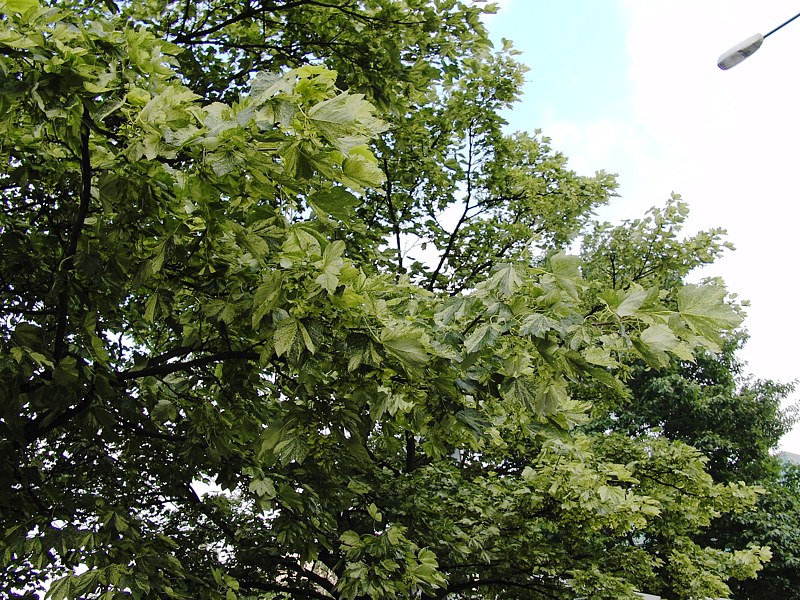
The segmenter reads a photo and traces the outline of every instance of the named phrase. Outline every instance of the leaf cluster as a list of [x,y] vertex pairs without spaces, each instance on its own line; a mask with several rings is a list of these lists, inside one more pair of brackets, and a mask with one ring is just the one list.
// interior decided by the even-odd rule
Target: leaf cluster
[[[710,478],[702,455],[684,444],[657,438],[597,435],[586,428],[594,402],[629,395],[636,364],[661,368],[717,350],[741,319],[720,283],[682,284],[686,262],[668,262],[670,236],[659,234],[660,259],[624,285],[592,278],[597,264],[563,252],[613,192],[613,177],[578,177],[540,135],[506,135],[499,112],[515,102],[523,75],[510,46],[492,55],[477,7],[450,0],[68,3],[45,7],[33,0],[0,4],[0,154],[0,344],[0,592],[7,596],[131,598],[256,598],[515,597],[519,598],[630,597],[644,586],[689,598],[723,593],[728,579],[752,577],[769,555],[761,546],[724,552],[694,541],[718,514],[753,506],[759,489]],[[432,250],[434,258],[405,256],[408,239]],[[619,236],[604,229],[593,238],[599,247]],[[715,248],[716,233],[698,243]]]

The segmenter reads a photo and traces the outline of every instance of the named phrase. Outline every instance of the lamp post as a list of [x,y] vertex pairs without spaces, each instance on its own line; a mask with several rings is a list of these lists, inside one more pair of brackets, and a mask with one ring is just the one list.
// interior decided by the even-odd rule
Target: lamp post
[[799,13],[764,35],[756,34],[738,44],[722,54],[718,60],[718,67],[723,70],[727,70],[735,66],[757,51],[765,39],[794,20],[800,17]]

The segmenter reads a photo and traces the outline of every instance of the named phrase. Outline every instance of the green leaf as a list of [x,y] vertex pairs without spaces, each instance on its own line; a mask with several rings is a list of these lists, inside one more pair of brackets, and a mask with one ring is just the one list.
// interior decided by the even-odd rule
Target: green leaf
[[566,382],[560,379],[556,379],[549,382],[545,385],[540,385],[536,394],[535,412],[542,415],[551,415],[557,412],[559,407],[569,400]]
[[403,533],[404,529],[392,524],[386,532],[387,538],[392,545],[397,546],[401,541],[404,538]]
[[14,13],[25,14],[27,11],[41,7],[38,0],[4,0],[0,2],[0,12],[7,13]]
[[115,529],[119,532],[125,532],[129,529],[129,525],[127,521],[118,513],[114,513],[113,520],[113,525]]
[[540,313],[534,313],[524,319],[520,327],[520,334],[525,335],[531,335],[537,337],[542,337],[546,332],[557,328],[559,323],[555,320],[547,316]]
[[653,368],[660,369],[667,367],[670,361],[668,355],[663,351],[651,347],[644,343],[639,339],[633,337],[632,342],[636,350],[643,359]]
[[303,462],[308,454],[309,448],[305,440],[295,433],[291,432],[286,434],[287,436],[275,446],[274,451],[276,455],[280,458],[281,464],[286,465],[293,461],[299,464]]
[[315,105],[308,113],[309,117],[327,140],[345,154],[349,153],[353,147],[363,144],[386,128],[384,124],[373,116],[374,107],[364,99],[363,95],[343,93]]
[[41,349],[44,331],[41,327],[26,322],[16,323],[14,328],[13,337],[14,342],[19,345],[34,349]]
[[339,536],[340,541],[346,546],[353,547],[358,547],[362,545],[361,539],[359,535],[355,532],[351,530],[347,530]]
[[374,159],[369,159],[359,154],[352,154],[344,160],[342,167],[342,182],[357,191],[362,191],[366,188],[378,188],[385,180],[385,176]]
[[655,351],[670,351],[676,347],[680,341],[677,337],[667,325],[657,324],[649,327],[640,333],[640,339],[641,341]]
[[295,341],[296,336],[298,332],[298,322],[294,319],[289,318],[281,321],[274,334],[273,341],[274,346],[277,356],[282,356],[290,351]]
[[372,502],[367,508],[368,512],[373,519],[378,522],[382,522],[382,514],[378,511],[377,506]]
[[733,308],[724,302],[727,292],[723,287],[715,285],[700,285],[686,284],[677,292],[678,311],[689,327],[700,336],[717,345],[721,339],[721,333],[732,330],[741,324],[742,318]]
[[316,352],[315,346],[308,331],[302,322],[298,322],[298,328],[300,332],[305,346],[308,351],[312,354]]
[[556,412],[560,406],[569,400],[566,384],[563,380],[557,379],[544,382],[540,382],[527,377],[512,378],[504,384],[502,389],[504,397],[511,401],[519,403],[533,413],[540,415],[550,415]]
[[510,296],[517,292],[523,282],[523,278],[518,272],[517,268],[512,264],[505,264],[500,266],[490,279],[488,283],[491,288],[498,289],[506,296]]
[[510,378],[505,382],[502,388],[503,397],[510,401],[517,403],[533,412],[537,412],[537,383],[526,377]]
[[583,353],[584,359],[589,363],[605,367],[614,367],[618,366],[617,360],[612,357],[609,350],[607,349],[595,346],[590,346]]
[[292,422],[287,422],[283,423],[278,423],[270,425],[261,435],[261,439],[260,456],[270,451],[274,451],[278,444],[288,436],[292,434]]
[[170,400],[163,398],[158,401],[151,414],[152,419],[161,423],[175,420],[177,416],[177,410],[174,404]]
[[330,189],[317,192],[308,197],[308,202],[312,209],[319,215],[324,218],[330,216],[335,218],[345,223],[349,223],[352,219],[354,209],[362,203],[357,197],[343,187],[336,186]]
[[344,260],[342,257],[345,247],[344,241],[338,240],[328,244],[323,252],[322,260],[315,264],[322,269],[322,274],[318,276],[315,280],[318,284],[330,294],[333,294],[339,284],[339,274],[344,264]]
[[253,311],[251,317],[251,324],[254,329],[258,329],[263,317],[271,311],[276,305],[280,297],[281,287],[281,281],[280,276],[274,273],[270,273],[265,275],[263,283],[257,288],[253,298]]
[[399,358],[404,362],[411,365],[421,365],[429,361],[427,340],[428,336],[421,330],[409,325],[397,323],[386,327],[381,332],[381,342],[388,352]]
[[634,316],[648,297],[648,292],[641,286],[637,284],[633,284],[627,292],[621,293],[621,297],[618,304],[614,307],[616,314],[620,317],[627,317]]
[[475,330],[464,342],[465,350],[470,354],[478,351],[487,346],[491,346],[497,338],[498,332],[495,326],[491,323],[485,323],[476,328]]
[[649,327],[640,333],[640,338],[641,342],[648,346],[653,352],[670,352],[682,360],[694,362],[694,357],[691,351],[691,347],[685,342],[681,341],[667,325],[661,324],[657,324]]
[[263,479],[254,479],[249,485],[248,490],[260,496],[269,499],[276,497],[277,493],[273,481],[267,477]]
[[159,298],[157,293],[152,293],[148,298],[145,305],[144,318],[146,322],[153,323],[155,319],[155,314],[158,303]]
[[45,598],[48,600],[68,600],[72,598],[72,578],[68,575],[57,580],[50,585]]
[[582,262],[579,256],[568,255],[562,251],[557,254],[550,257],[549,261],[551,271],[560,287],[570,295],[573,299],[578,299],[578,289],[583,283],[583,279],[580,270]]

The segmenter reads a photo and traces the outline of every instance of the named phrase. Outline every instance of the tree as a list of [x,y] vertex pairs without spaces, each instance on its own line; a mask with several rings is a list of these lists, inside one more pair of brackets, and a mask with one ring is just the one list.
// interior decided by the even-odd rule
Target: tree
[[730,524],[727,529],[728,537],[760,544],[768,544],[772,549],[772,559],[766,564],[763,572],[757,580],[747,582],[741,581],[732,583],[731,587],[736,598],[755,600],[778,597],[793,599],[798,598],[798,586],[800,579],[797,557],[800,553],[800,544],[798,516],[800,512],[800,488],[798,484],[798,469],[796,465],[782,464],[781,472],[770,480],[763,482],[768,492],[759,502],[758,510],[729,519]]
[[[583,277],[581,260],[562,251],[614,190],[610,176],[578,177],[540,135],[505,135],[497,111],[514,102],[521,75],[509,46],[492,55],[476,8],[453,1],[376,0],[38,5],[37,0],[6,0],[2,6],[2,147],[0,425],[1,591],[16,598],[49,586],[48,597],[159,598],[631,597],[635,587],[668,588],[682,598],[722,595],[730,578],[751,578],[769,554],[758,545],[729,552],[700,546],[691,537],[722,512],[744,510],[756,501],[758,489],[711,480],[700,452],[676,441],[598,435],[586,429],[590,403],[606,394],[624,394],[631,364],[711,349],[742,320],[719,283],[608,287]],[[407,241],[427,245],[436,258],[404,256]]]
[[[743,331],[725,339],[720,353],[699,352],[691,362],[673,358],[657,371],[635,364],[628,382],[630,396],[607,396],[606,403],[596,403],[595,418],[590,428],[596,431],[613,430],[627,437],[676,439],[699,450],[707,458],[706,469],[716,482],[740,481],[765,488],[756,510],[745,514],[724,514],[714,520],[709,528],[695,534],[694,541],[721,549],[745,547],[754,543],[769,547],[773,556],[755,581],[731,582],[734,598],[745,600],[775,597],[792,597],[798,585],[796,528],[792,526],[800,499],[796,485],[796,469],[771,456],[781,438],[796,421],[796,407],[781,408],[795,386],[745,377],[745,366],[734,354],[747,340]],[[652,210],[645,219],[628,222],[618,227],[600,226],[587,238],[586,259],[597,279],[624,288],[646,279],[664,286],[680,282],[692,268],[711,261],[724,247],[721,230],[705,231],[686,239],[679,238],[689,207],[676,199],[660,210]]]

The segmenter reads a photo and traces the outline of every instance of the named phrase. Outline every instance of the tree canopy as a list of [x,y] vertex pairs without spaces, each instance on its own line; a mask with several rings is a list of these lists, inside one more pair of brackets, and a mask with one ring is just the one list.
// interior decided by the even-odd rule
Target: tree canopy
[[[668,259],[640,263],[619,243],[610,279],[602,274],[608,230],[589,231],[593,210],[614,193],[613,176],[577,176],[539,132],[506,134],[500,113],[517,99],[523,74],[510,44],[493,51],[476,6],[452,0],[309,0],[101,3],[0,1],[0,149],[2,153],[0,233],[0,483],[0,593],[27,598],[46,588],[50,598],[521,598],[630,597],[639,589],[687,599],[726,595],[730,578],[752,578],[771,553],[757,543],[729,549],[703,545],[696,536],[721,514],[749,510],[762,490],[734,480],[714,481],[703,453],[681,441],[591,428],[592,418],[613,401],[636,397],[635,370],[696,361],[721,347],[741,322],[740,311],[720,282],[684,283],[689,266],[722,250],[718,231],[650,246]],[[566,251],[580,234],[597,248],[582,259]]]
[[[705,469],[716,482],[740,481],[766,489],[752,512],[722,514],[692,538],[697,542],[719,548],[743,547],[753,543],[769,546],[772,556],[756,580],[731,581],[732,597],[741,600],[795,596],[800,578],[797,562],[796,508],[799,500],[795,467],[770,454],[797,419],[797,406],[784,406],[795,385],[755,379],[745,374],[745,366],[735,353],[746,341],[746,332],[740,331],[726,338],[719,353],[699,352],[691,362],[674,358],[655,371],[641,362],[632,366],[628,395],[606,395],[593,405],[593,419],[588,429],[598,432],[611,430],[629,437],[655,437],[681,441],[699,450],[708,460]],[[664,287],[678,285],[693,268],[711,262],[728,244],[722,240],[722,230],[711,230],[681,239],[681,233],[688,214],[688,206],[676,197],[662,209],[652,209],[645,218],[625,222],[621,226],[597,225],[584,239],[584,271],[588,276],[624,288],[642,280]]]

